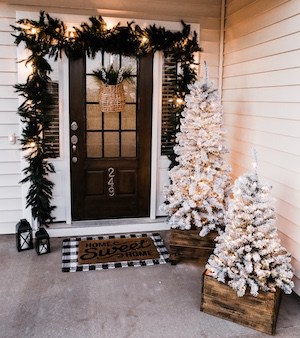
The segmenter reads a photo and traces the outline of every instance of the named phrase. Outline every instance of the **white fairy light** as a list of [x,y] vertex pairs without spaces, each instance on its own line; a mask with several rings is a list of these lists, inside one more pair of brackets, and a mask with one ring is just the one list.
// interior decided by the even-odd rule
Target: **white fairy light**
[[204,77],[205,80],[204,81],[206,85],[208,82],[208,69],[206,61],[204,61],[204,65],[205,75],[205,79]]
[[257,152],[255,148],[254,147],[252,151],[253,153],[253,163],[252,163],[254,171],[257,172],[258,163]]
[[142,39],[142,43],[146,44],[147,42],[148,44],[149,40],[146,36],[143,36]]

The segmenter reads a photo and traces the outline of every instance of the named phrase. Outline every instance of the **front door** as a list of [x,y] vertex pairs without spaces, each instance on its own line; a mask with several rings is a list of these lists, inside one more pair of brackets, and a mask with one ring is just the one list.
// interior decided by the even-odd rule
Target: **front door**
[[[72,220],[78,220],[149,216],[150,192],[151,132],[152,102],[152,56],[146,56],[139,59],[100,53],[95,59],[84,58],[76,60],[70,60],[69,76],[70,84],[70,133],[71,163],[72,215]],[[99,84],[92,75],[93,71],[103,66],[107,67],[112,64],[117,68],[131,66],[131,81],[124,84],[126,104],[122,111],[112,113],[101,111],[99,103]]]

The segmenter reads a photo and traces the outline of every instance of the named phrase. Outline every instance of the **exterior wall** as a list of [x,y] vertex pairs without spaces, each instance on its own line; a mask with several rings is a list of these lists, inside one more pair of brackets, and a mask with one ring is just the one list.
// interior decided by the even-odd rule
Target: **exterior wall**
[[[19,5],[9,5],[9,0],[4,3],[0,2],[0,115],[0,233],[14,233],[16,223],[23,217],[28,217],[28,210],[24,211],[24,197],[27,191],[18,183],[21,179],[21,160],[22,156],[19,143],[12,145],[8,143],[8,136],[14,133],[19,137],[21,129],[17,112],[18,98],[12,86],[20,80],[17,70],[17,49],[13,42],[11,24],[16,24],[16,11],[38,12],[42,9],[51,13],[62,13],[88,16],[97,15],[141,19],[173,21],[180,21],[200,23],[200,45],[204,49],[200,59],[208,62],[210,76],[217,84],[219,71],[219,45],[221,0],[200,0],[196,2],[192,0],[183,1],[177,0],[167,3],[161,0],[157,0],[154,6],[151,2],[143,0],[136,0],[125,3],[120,7],[120,2],[101,1],[101,9],[97,9],[93,1],[64,1],[65,6],[47,8],[49,1],[18,1]],[[158,192],[162,197],[162,188],[167,179],[166,168],[168,163],[166,158],[160,157],[158,165]],[[65,211],[58,207],[55,211],[59,213],[58,219],[62,220]],[[57,189],[63,189],[63,185],[56,186],[55,194],[61,196]],[[63,202],[54,200],[53,204],[61,206]],[[59,173],[60,172],[59,163],[55,163]],[[158,198],[158,205],[162,198]],[[59,182],[60,176],[56,174]]]
[[18,183],[21,179],[21,157],[18,144],[10,144],[8,137],[13,134],[20,135],[19,119],[16,113],[18,105],[18,97],[12,86],[17,83],[17,64],[16,66],[17,51],[13,41],[15,39],[11,36],[12,30],[10,25],[15,23],[15,11],[0,2],[0,233],[9,233],[15,231],[15,225],[22,216],[22,186]]
[[276,209],[278,214],[278,220],[277,225],[282,243],[293,255],[293,265],[296,269],[295,276],[295,292],[300,294],[300,133],[300,95],[300,2],[296,0],[289,1],[285,0],[227,0],[226,5],[224,59],[223,74],[223,90],[222,94],[226,127],[229,141],[231,162],[233,166],[234,177],[252,169],[252,148],[255,147],[258,153],[259,175],[273,186],[272,192],[277,201]]

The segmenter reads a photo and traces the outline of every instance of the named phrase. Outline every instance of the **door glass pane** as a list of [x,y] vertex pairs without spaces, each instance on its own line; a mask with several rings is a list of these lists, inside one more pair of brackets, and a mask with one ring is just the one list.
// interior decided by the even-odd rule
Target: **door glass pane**
[[119,119],[120,113],[118,112],[112,112],[114,113],[109,112],[105,112],[104,114],[103,112],[104,118],[104,130],[119,130]]
[[136,133],[134,132],[122,132],[122,136],[121,143],[122,144],[121,155],[123,157],[136,157]]
[[122,67],[129,68],[131,69],[131,74],[133,75],[137,75],[137,63],[135,58],[130,57],[122,56]]
[[120,156],[119,145],[119,132],[104,132],[104,157],[118,157]]
[[104,53],[102,65],[106,68],[111,67],[109,66],[113,65],[114,69],[119,69],[120,67],[120,55],[112,54],[108,53]]
[[101,52],[97,52],[96,55],[94,59],[90,58],[87,58],[86,65],[86,73],[88,74],[92,74],[94,70],[95,70],[101,67],[102,65],[102,54]]
[[128,81],[124,81],[123,84],[124,89],[125,93],[125,99],[127,103],[131,103],[136,102],[136,78],[132,78],[130,82]]
[[87,135],[87,157],[92,158],[98,157],[102,157],[102,133],[100,132],[88,132]]
[[[137,59],[132,57],[126,57],[118,55],[114,55],[107,53],[97,53],[95,59],[86,58],[86,124],[86,148],[87,157],[95,158],[128,157],[136,157],[136,140],[137,136],[136,132],[137,110]],[[131,74],[129,79],[122,82],[125,94],[125,107],[122,111],[113,113],[109,112],[102,112],[99,103],[99,95],[100,83],[92,75],[93,71],[102,67],[109,68],[112,64],[116,71],[122,67],[131,69]]]
[[90,75],[87,75],[86,78],[86,101],[89,102],[99,102],[99,84],[97,80],[94,76]]
[[136,128],[136,106],[127,104],[124,111],[121,115],[121,126],[122,130],[126,130],[130,129],[131,130],[135,130]]
[[86,126],[87,130],[101,130],[102,128],[102,113],[99,109],[99,106],[94,104],[87,104],[86,107]]

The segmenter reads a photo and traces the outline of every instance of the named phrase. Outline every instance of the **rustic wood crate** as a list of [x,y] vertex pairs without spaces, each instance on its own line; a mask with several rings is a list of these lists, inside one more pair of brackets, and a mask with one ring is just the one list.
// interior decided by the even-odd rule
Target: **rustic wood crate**
[[201,306],[200,310],[206,313],[249,327],[258,331],[273,335],[275,334],[277,320],[281,298],[281,290],[276,288],[276,292],[262,292],[256,297],[252,296],[248,291],[243,297],[238,297],[236,292],[226,284],[219,282],[215,279],[204,272],[203,276],[202,293]]
[[193,261],[197,262],[201,264],[206,264],[207,260],[214,250],[215,244],[214,240],[218,235],[217,231],[213,231],[203,237],[199,236],[200,229],[185,230],[171,229],[170,234],[169,242],[170,254],[170,261],[172,265],[176,264],[180,261]]

